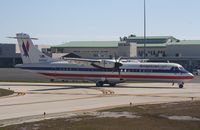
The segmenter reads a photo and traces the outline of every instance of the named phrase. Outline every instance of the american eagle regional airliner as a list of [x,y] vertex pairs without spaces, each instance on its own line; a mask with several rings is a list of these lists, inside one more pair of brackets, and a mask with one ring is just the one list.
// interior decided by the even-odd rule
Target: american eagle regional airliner
[[191,80],[194,76],[180,65],[175,63],[155,63],[134,61],[122,60],[122,57],[115,60],[109,59],[92,59],[72,58],[64,60],[56,60],[51,58],[44,54],[36,48],[33,44],[32,40],[37,38],[30,38],[29,34],[21,33],[17,33],[15,37],[10,38],[16,38],[18,42],[20,48],[23,64],[16,65],[16,67],[47,76],[52,78],[59,79],[66,79],[85,80],[95,82],[97,87],[103,86],[105,84],[109,84],[110,86],[114,86],[119,83],[129,81],[165,82],[178,83],[179,88],[183,88],[184,82]]

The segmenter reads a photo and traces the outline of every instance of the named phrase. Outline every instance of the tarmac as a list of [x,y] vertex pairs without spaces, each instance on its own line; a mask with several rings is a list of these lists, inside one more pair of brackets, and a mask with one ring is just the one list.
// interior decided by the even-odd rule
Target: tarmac
[[0,88],[10,89],[15,91],[14,95],[4,97],[0,97],[0,126],[15,124],[40,120],[51,118],[66,117],[73,115],[77,115],[81,113],[94,111],[109,108],[120,106],[147,104],[153,104],[171,102],[175,102],[193,100],[200,100],[200,83],[185,83],[184,88],[180,89],[176,83],[173,87],[171,83],[126,83],[120,84],[115,87],[95,87],[95,84],[89,83],[35,83],[13,82],[0,82]]

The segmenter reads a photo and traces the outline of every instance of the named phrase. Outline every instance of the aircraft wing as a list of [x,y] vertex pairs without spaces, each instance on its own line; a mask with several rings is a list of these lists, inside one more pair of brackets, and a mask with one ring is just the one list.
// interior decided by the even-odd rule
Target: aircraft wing
[[63,60],[65,60],[71,63],[77,64],[88,65],[92,65],[94,67],[102,69],[109,69],[115,67],[115,63],[116,65],[115,61],[110,60],[96,59],[91,59],[77,58],[66,58]]
[[68,61],[72,63],[78,64],[89,65],[96,63],[100,63],[103,61],[99,59],[91,59],[77,58],[65,58],[64,60]]
[[91,62],[101,62],[101,60],[99,59],[92,59],[78,58],[65,58],[64,60],[76,61],[80,61]]

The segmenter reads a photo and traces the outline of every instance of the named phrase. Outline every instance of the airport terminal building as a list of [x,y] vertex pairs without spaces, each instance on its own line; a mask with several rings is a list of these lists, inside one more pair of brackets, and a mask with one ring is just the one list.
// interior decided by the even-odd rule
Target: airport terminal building
[[[200,68],[200,40],[179,40],[172,36],[147,36],[145,41],[144,36],[129,35],[131,36],[120,38],[120,40],[118,41],[77,41],[67,42],[63,44],[57,46],[53,46],[51,47],[52,55],[53,58],[58,58],[72,56],[86,58],[112,58],[122,56],[128,58],[140,59],[144,58],[154,62],[173,62],[178,63],[182,65],[186,68],[191,71],[195,68]],[[144,55],[144,50],[145,52],[145,58]],[[145,45],[145,50],[144,48]]]
[[180,41],[175,38],[171,36],[159,36],[155,37],[155,36],[151,37],[151,36],[147,37],[145,41],[143,37],[138,37],[134,35],[129,35],[131,36],[127,37],[120,38],[120,41],[77,41],[67,42],[63,44],[57,46],[53,46],[51,47],[52,55],[55,59],[61,56],[69,53],[73,53],[81,57],[86,58],[112,58],[115,56],[120,57],[118,56],[123,56],[129,58],[143,58],[144,56],[144,43],[146,43],[146,51],[145,56],[146,58],[165,57],[167,56],[167,47],[168,45],[180,42]]
[[135,43],[130,43],[115,41],[74,41],[70,42],[67,42],[67,43],[56,46],[51,47],[52,55],[52,57],[57,59],[57,58],[69,56],[67,55],[72,54],[77,56],[78,57],[87,58],[98,59],[96,58],[105,59],[112,59],[112,58],[121,56],[129,58],[133,57],[137,57],[137,44]]
[[[22,61],[20,51],[18,44],[12,43],[0,43],[0,68],[11,68],[15,66],[17,64],[22,64]],[[36,45],[37,48],[49,56],[51,56],[50,46],[44,45]]]
[[14,67],[16,63],[17,64],[22,63],[21,56],[19,53],[16,53],[16,44],[4,43],[0,43],[0,67],[4,67],[8,68],[9,67]]

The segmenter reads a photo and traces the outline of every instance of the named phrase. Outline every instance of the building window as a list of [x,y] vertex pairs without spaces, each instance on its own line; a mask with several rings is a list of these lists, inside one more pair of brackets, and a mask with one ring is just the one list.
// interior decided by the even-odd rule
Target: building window
[[156,55],[155,49],[153,52],[153,55]]
[[93,54],[94,57],[98,57],[98,54]]
[[74,51],[74,53],[80,53],[80,51],[76,51],[78,50]]
[[57,48],[57,53],[63,53],[63,51],[64,53],[63,48]]

